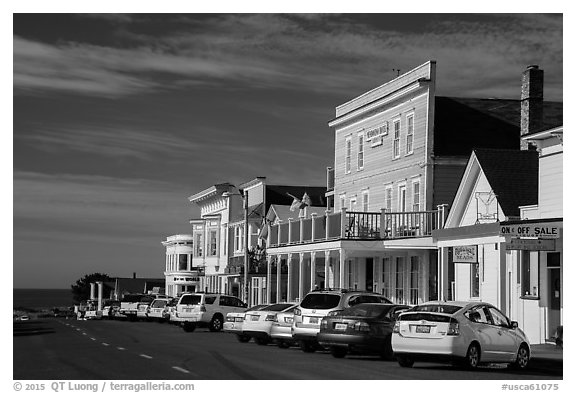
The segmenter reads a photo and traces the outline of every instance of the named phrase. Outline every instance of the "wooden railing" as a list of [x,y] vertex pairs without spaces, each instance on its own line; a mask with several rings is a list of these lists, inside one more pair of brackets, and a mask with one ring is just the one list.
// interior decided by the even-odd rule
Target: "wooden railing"
[[349,239],[366,240],[375,239],[390,240],[395,239],[431,236],[433,230],[442,228],[447,214],[446,205],[440,205],[437,210],[414,212],[389,212],[383,209],[379,212],[348,212],[345,208],[337,212],[329,212],[321,216],[314,214],[309,218],[291,219],[287,222],[282,222],[269,226],[267,244],[270,247],[340,239]]

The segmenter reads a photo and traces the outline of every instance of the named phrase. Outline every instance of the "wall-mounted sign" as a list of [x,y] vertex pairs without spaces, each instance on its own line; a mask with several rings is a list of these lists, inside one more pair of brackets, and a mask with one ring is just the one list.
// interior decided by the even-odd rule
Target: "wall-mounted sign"
[[374,138],[380,137],[388,134],[388,122],[385,122],[382,126],[366,131],[365,139],[368,141],[372,140]]
[[560,238],[560,227],[558,224],[548,223],[528,223],[522,224],[501,225],[501,235],[507,237],[525,237],[529,238],[552,239]]
[[453,247],[453,263],[478,263],[477,252],[477,245],[473,245],[471,246],[457,246]]
[[555,251],[555,239],[530,239],[508,238],[506,244],[506,250],[515,250],[538,251]]

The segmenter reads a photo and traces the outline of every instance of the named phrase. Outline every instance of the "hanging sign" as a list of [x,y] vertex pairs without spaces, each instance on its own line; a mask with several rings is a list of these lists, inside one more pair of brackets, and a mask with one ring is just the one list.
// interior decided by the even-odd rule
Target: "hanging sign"
[[560,227],[558,224],[546,223],[528,223],[524,224],[502,225],[500,231],[501,235],[507,237],[524,237],[529,238],[552,239],[560,238]]
[[473,245],[471,246],[457,246],[453,247],[453,263],[478,263],[477,252],[477,245]]

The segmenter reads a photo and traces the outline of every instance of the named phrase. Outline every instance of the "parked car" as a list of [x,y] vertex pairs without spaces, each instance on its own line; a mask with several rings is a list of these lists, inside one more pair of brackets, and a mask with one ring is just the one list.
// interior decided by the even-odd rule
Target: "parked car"
[[252,338],[253,338],[258,345],[266,345],[272,341],[271,334],[271,329],[277,313],[287,311],[296,307],[296,304],[292,303],[277,303],[265,307],[259,310],[250,310],[246,312],[242,328],[243,334]]
[[251,337],[242,333],[242,329],[246,312],[259,310],[265,307],[269,306],[269,304],[260,304],[248,309],[244,312],[229,312],[226,316],[226,320],[223,326],[223,331],[230,333],[234,333],[239,341],[243,343],[251,341]]
[[169,320],[170,316],[168,312],[167,307],[171,299],[165,298],[167,299],[162,299],[154,299],[147,308],[146,314],[146,318],[152,321],[165,322]]
[[301,349],[305,352],[314,352],[319,346],[316,337],[320,330],[320,325],[322,318],[332,311],[342,310],[355,305],[365,303],[392,303],[389,299],[382,295],[372,292],[341,289],[326,289],[324,290],[315,290],[308,293],[294,310],[294,318],[292,326],[292,337],[299,342]]
[[437,361],[452,361],[474,370],[480,363],[508,363],[514,368],[525,369],[530,361],[530,345],[527,337],[515,321],[511,321],[498,309],[489,303],[479,302],[429,302],[418,306],[400,315],[395,324],[392,337],[392,348],[401,367],[412,367],[416,360]]
[[287,348],[298,343],[293,339],[291,331],[294,317],[294,313],[295,307],[285,311],[276,313],[271,328],[270,332],[270,336],[276,343],[279,348]]
[[105,300],[102,312],[102,317],[105,319],[114,319],[119,313],[120,307],[120,303],[119,301],[109,300]]
[[320,325],[320,331],[317,336],[319,344],[329,349],[334,357],[340,358],[351,352],[366,354],[378,354],[383,358],[388,359],[392,358],[391,336],[396,319],[400,313],[410,308],[410,306],[404,305],[369,303],[357,305],[340,311],[333,311],[323,318]]
[[181,296],[176,306],[175,316],[181,323],[184,330],[188,332],[194,331],[197,326],[208,326],[211,331],[219,331],[223,328],[224,316],[231,312],[246,312],[247,306],[243,301],[236,297],[222,294],[214,294],[198,292],[199,293],[186,293]]
[[125,294],[122,299],[120,305],[120,313],[126,317],[131,321],[137,320],[137,312],[138,304],[142,298],[149,295],[143,294]]

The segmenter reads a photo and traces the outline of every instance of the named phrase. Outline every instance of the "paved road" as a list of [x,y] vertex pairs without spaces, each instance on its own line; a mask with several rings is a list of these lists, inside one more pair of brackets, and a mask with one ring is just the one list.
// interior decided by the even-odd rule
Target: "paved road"
[[280,349],[273,345],[259,346],[252,342],[244,344],[237,341],[234,336],[226,333],[212,333],[200,327],[190,334],[173,325],[142,322],[112,321],[84,321],[57,319],[14,322],[14,380],[42,379],[51,380],[91,379],[96,380],[251,380],[255,379],[272,380],[352,380],[356,379],[371,380],[464,380],[562,379],[562,375],[552,375],[536,370],[513,372],[501,366],[484,367],[474,372],[454,368],[448,365],[425,363],[416,363],[413,369],[402,368],[395,362],[367,356],[350,356],[343,359],[335,359],[328,352],[304,353],[297,348]]

